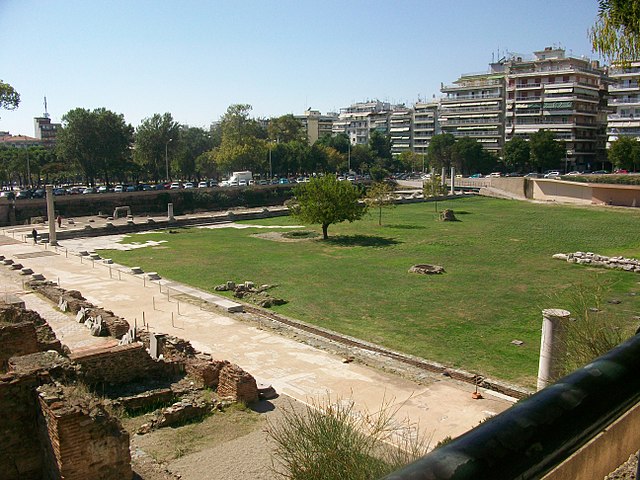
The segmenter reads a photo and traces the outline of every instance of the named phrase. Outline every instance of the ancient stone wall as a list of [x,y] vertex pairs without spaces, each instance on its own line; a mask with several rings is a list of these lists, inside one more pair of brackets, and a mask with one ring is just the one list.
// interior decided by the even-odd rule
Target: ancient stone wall
[[[56,350],[58,353],[63,351],[61,343],[56,337],[54,332],[48,324],[37,312],[13,305],[5,305],[0,302],[0,323],[17,324],[23,322],[31,323],[35,330],[37,349],[36,351]],[[30,351],[26,353],[32,353],[35,351]]]
[[128,332],[130,327],[128,322],[124,319],[116,315],[111,311],[97,307],[85,300],[79,292],[75,290],[65,290],[50,282],[31,281],[29,285],[32,289],[57,304],[61,298],[67,303],[67,308],[71,313],[76,314],[83,308],[87,310],[88,315],[94,317],[101,316],[102,320],[103,336],[111,336],[118,339]]
[[0,377],[0,478],[7,480],[38,480],[42,479],[43,461],[42,450],[38,434],[38,418],[35,391],[39,384],[39,380],[36,374],[21,376],[10,374]]
[[194,359],[185,363],[186,373],[202,386],[214,389],[218,388],[220,372],[225,367],[231,364],[227,361],[222,361],[202,360]]
[[38,352],[39,350],[35,329],[33,323],[22,322],[14,324],[0,323],[0,372],[6,372],[8,369],[8,359],[14,356],[19,356],[28,354]]
[[258,400],[258,393],[256,381],[253,376],[243,370],[239,366],[232,364],[228,364],[220,371],[219,378],[219,382],[217,392],[221,398],[230,398],[235,401],[242,402],[249,404]]
[[180,374],[184,368],[183,364],[152,359],[141,342],[129,344],[97,349],[69,355],[71,360],[81,365],[82,376],[85,382],[91,385],[105,383],[117,385],[145,379],[168,378]]
[[42,415],[42,429],[46,440],[45,467],[45,478],[72,480],[101,480],[120,479],[127,480],[132,478],[131,460],[129,448],[129,436],[118,420],[107,413],[95,399],[79,396],[69,398],[69,390],[53,385],[46,385],[39,388],[39,404]]

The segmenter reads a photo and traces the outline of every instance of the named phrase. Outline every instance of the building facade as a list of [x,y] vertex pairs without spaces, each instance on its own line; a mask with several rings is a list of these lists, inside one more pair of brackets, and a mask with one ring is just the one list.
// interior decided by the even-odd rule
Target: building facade
[[389,133],[391,141],[391,151],[392,155],[398,155],[406,151],[412,151],[413,133],[413,110],[405,107],[397,107],[389,114]]
[[556,139],[565,141],[566,149],[566,166],[571,169],[590,169],[600,164],[604,153],[606,109],[607,88],[609,81],[604,69],[597,63],[585,58],[566,57],[564,49],[548,47],[541,51],[535,52],[532,60],[524,60],[520,57],[512,57],[505,63],[507,88],[505,123],[505,142],[517,136],[524,137],[543,129],[554,133]]
[[613,66],[609,69],[609,73],[612,83],[609,88],[609,96],[608,103],[610,111],[607,120],[607,139],[608,145],[622,136],[640,138],[640,86],[639,82],[640,74],[640,62],[633,62],[628,67]]
[[426,155],[428,150],[428,146],[433,136],[440,133],[438,114],[439,105],[436,101],[428,103],[418,102],[413,106],[412,131],[412,151],[418,154]]
[[338,120],[338,114],[329,111],[326,115],[322,115],[319,111],[309,109],[304,112],[304,115],[296,115],[295,118],[300,121],[307,134],[309,144],[314,144],[318,139],[326,134],[332,134],[334,121]]
[[441,132],[452,134],[457,138],[465,136],[473,138],[483,145],[486,150],[496,153],[500,152],[504,144],[505,84],[504,64],[499,62],[490,65],[490,71],[486,73],[464,74],[451,85],[442,85],[441,91],[444,95],[440,100],[440,105],[438,116]]
[[391,106],[388,102],[375,101],[367,102],[356,103],[341,109],[337,120],[333,123],[332,134],[344,133],[348,135],[352,145],[360,144],[364,145],[368,144],[370,132],[374,129],[386,134],[389,133],[389,115],[391,110]]

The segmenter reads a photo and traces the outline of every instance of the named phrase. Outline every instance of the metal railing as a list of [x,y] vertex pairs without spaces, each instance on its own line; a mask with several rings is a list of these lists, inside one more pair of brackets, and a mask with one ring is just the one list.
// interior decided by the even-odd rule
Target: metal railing
[[494,480],[537,479],[550,472],[639,402],[640,396],[640,335],[636,334],[631,339],[590,363],[519,403],[449,443],[433,451],[421,459],[387,476],[384,480],[465,480],[490,479]]

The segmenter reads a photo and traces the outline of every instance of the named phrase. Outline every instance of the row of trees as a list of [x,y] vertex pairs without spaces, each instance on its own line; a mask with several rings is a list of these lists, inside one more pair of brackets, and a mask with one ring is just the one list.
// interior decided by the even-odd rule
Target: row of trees
[[[155,115],[142,121],[136,130],[124,120],[124,116],[103,108],[91,110],[78,108],[65,114],[55,151],[34,147],[27,149],[0,149],[0,177],[3,182],[16,181],[22,184],[33,184],[31,178],[53,181],[85,181],[91,185],[97,182],[158,181],[176,178],[195,180],[218,177],[234,170],[250,170],[268,177],[319,172],[344,172],[348,170],[370,174],[375,179],[394,171],[416,171],[454,167],[461,174],[487,173],[496,169],[510,171],[541,171],[561,167],[565,154],[564,142],[555,140],[552,132],[543,130],[530,135],[528,139],[516,137],[505,144],[502,159],[487,150],[475,139],[444,134],[433,136],[425,156],[408,151],[396,156],[392,156],[390,137],[376,130],[372,131],[368,145],[351,145],[347,134],[326,135],[310,146],[303,125],[290,114],[264,121],[250,117],[251,105],[238,104],[230,106],[220,120],[209,129],[181,125],[168,113]],[[635,141],[622,139],[613,143],[610,155],[611,161],[619,168],[635,169],[637,153]]]

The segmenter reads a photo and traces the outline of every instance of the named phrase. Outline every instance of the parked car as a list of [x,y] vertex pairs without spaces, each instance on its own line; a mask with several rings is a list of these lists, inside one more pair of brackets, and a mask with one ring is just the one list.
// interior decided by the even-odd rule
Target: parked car
[[548,171],[544,176],[544,178],[556,178],[560,177],[560,172],[556,171]]
[[594,175],[602,175],[610,173],[606,170],[598,170],[593,172]]
[[110,189],[106,186],[104,185],[97,187],[97,193],[108,193]]
[[286,178],[280,178],[279,180],[279,184],[288,184],[290,183],[288,179]]
[[190,182],[186,182],[183,188],[187,189],[191,189],[195,188],[194,183]]
[[125,191],[125,186],[121,185],[116,185],[114,188],[114,192],[117,193],[121,193]]
[[30,190],[21,190],[15,194],[15,198],[18,199],[28,199],[32,198],[33,192]]
[[53,189],[53,195],[56,196],[62,196],[67,194],[66,189],[62,188],[57,188]]
[[531,172],[527,174],[526,173],[525,178],[542,178],[543,176],[542,174],[535,172]]
[[624,169],[618,169],[613,172],[613,173],[618,174],[627,174],[629,173],[628,170]]
[[572,171],[566,174],[568,176],[574,176],[581,175],[581,172],[577,171]]
[[502,173],[500,172],[492,172],[486,177],[494,177],[492,178],[502,177]]
[[238,186],[243,187],[249,186],[247,180],[242,179],[238,181]]
[[181,187],[181,186],[180,182],[173,182],[172,184],[171,182],[169,189],[180,189]]
[[[476,174],[472,174],[469,178],[481,178],[484,176],[480,173],[474,173]],[[429,177],[430,179],[430,174]]]
[[[92,194],[97,193],[95,188],[91,187],[86,187],[83,191],[82,193],[85,194]],[[66,194],[66,191],[65,192]]]
[[204,181],[200,181],[197,186],[199,188],[208,188],[208,182]]

